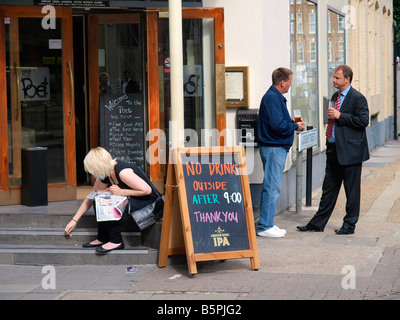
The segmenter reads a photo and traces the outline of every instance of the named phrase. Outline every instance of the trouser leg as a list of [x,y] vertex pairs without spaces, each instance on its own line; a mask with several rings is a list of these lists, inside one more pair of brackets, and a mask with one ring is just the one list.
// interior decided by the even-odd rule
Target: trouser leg
[[337,157],[336,150],[336,146],[333,144],[328,144],[327,153],[327,159],[326,164],[325,175],[322,187],[322,194],[318,210],[314,216],[309,223],[314,226],[324,229],[334,209],[341,186],[343,179],[343,168],[339,163]]

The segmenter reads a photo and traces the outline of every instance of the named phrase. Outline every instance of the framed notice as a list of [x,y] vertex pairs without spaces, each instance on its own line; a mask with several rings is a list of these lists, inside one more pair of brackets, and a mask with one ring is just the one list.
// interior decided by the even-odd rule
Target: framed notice
[[226,107],[249,107],[248,80],[248,67],[239,66],[241,67],[226,67],[225,70],[226,99]]

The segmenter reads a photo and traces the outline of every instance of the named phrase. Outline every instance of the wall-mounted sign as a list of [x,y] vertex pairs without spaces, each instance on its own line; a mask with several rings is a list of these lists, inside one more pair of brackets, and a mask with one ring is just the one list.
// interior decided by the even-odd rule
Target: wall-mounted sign
[[248,80],[248,67],[226,67],[225,70],[226,99],[226,107],[249,107]]
[[301,151],[312,147],[317,145],[318,143],[318,132],[317,128],[310,130],[299,133],[298,138],[299,136],[299,141],[298,145],[299,151]]

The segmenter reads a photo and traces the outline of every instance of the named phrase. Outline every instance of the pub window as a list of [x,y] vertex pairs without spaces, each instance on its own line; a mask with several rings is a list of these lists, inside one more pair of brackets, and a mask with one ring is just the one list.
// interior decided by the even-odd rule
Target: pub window
[[338,32],[340,33],[344,33],[345,29],[345,24],[344,26],[345,22],[344,17],[340,15],[338,15]]
[[316,32],[316,15],[314,12],[309,14],[309,33],[311,34],[315,34]]
[[298,34],[302,34],[303,32],[303,28],[302,15],[301,13],[297,13],[297,32]]
[[331,31],[328,35],[328,43],[329,47],[328,60],[328,72],[329,76],[328,80],[329,96],[330,98],[336,90],[332,82],[334,70],[340,65],[345,64],[345,35],[343,26],[344,22],[344,16],[337,13],[331,10],[328,10],[328,15],[331,27]]
[[293,116],[294,110],[299,110],[303,119],[308,126],[318,127],[318,93],[317,89],[318,79],[318,49],[317,5],[312,1],[303,0],[297,1],[290,7],[291,13],[296,14],[297,18],[295,22],[298,24],[300,20],[299,17],[303,17],[310,20],[301,22],[301,28],[297,24],[294,28],[295,33],[291,35],[291,48],[296,51],[291,53],[291,69],[294,74],[291,93],[291,97],[292,101],[291,106]]
[[310,60],[311,62],[315,62],[317,59],[317,53],[316,42],[313,40],[314,41],[310,42]]
[[304,61],[304,56],[303,43],[301,42],[297,42],[297,61],[301,61],[300,62]]

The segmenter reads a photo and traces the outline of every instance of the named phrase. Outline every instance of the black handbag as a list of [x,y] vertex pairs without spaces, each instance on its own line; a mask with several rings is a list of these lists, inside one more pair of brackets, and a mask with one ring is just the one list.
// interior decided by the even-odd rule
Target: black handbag
[[159,195],[156,200],[152,203],[142,208],[130,213],[130,214],[138,226],[140,230],[142,230],[154,224],[158,220],[162,218],[163,213],[164,201],[161,195]]
[[129,210],[128,212],[132,217],[138,226],[140,231],[152,225],[157,221],[161,219],[163,215],[164,201],[162,196],[159,192],[153,185],[147,177],[148,176],[143,176],[144,180],[151,186],[152,190],[158,197],[151,203],[147,205],[140,209],[138,209],[132,212]]

